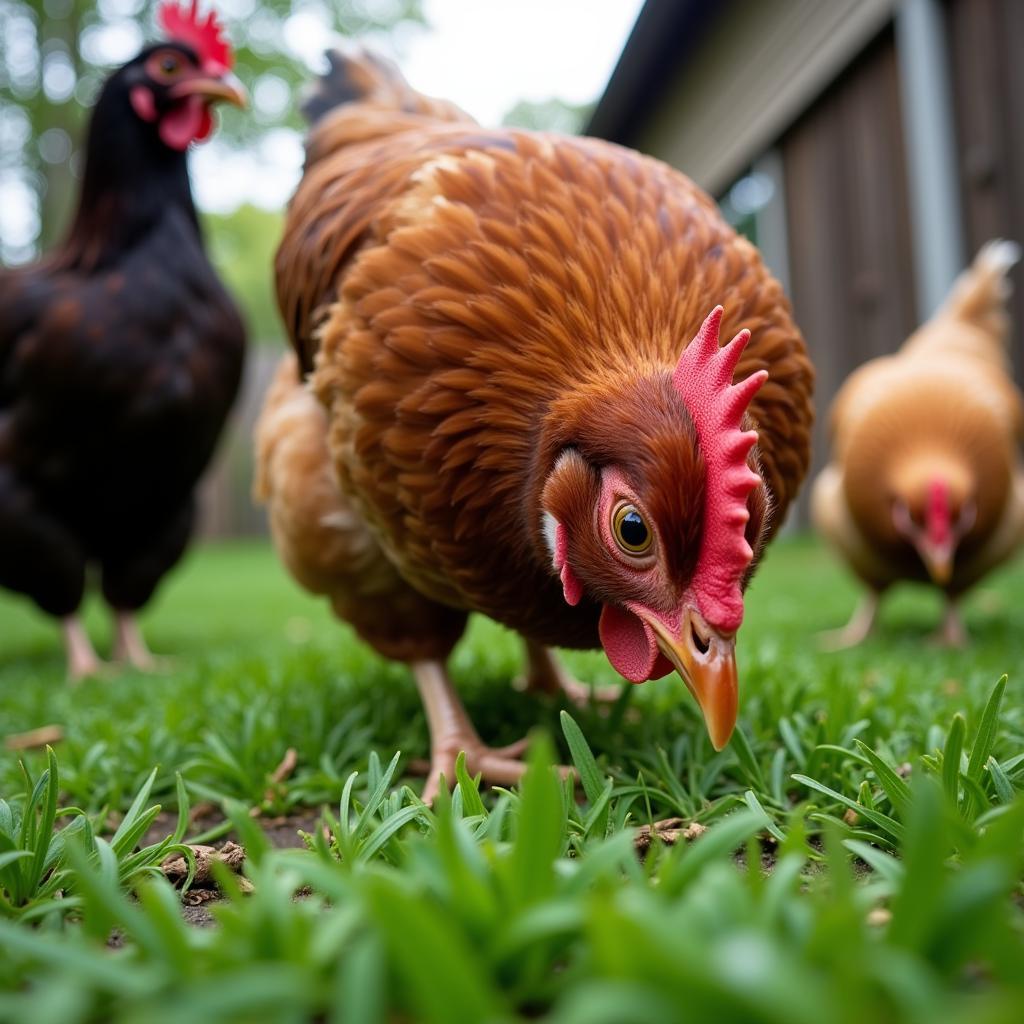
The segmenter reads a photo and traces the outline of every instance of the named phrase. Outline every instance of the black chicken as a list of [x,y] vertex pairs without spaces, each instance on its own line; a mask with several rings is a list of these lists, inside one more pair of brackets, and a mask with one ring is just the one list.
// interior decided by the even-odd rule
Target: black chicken
[[244,93],[229,69],[233,58],[213,14],[201,20],[194,0],[189,10],[165,2],[159,18],[167,37],[110,75],[92,113],[81,196],[66,242],[34,266],[0,271],[0,585],[31,597],[42,610],[62,620],[71,678],[92,674],[100,664],[77,615],[89,572],[94,568],[115,618],[115,657],[144,669],[154,662],[133,618],[186,548],[193,522],[195,485],[210,458],[238,388],[244,352],[244,331],[240,316],[206,257],[190,189],[185,153],[190,143],[206,139],[212,127],[211,104],[221,100],[243,105]]

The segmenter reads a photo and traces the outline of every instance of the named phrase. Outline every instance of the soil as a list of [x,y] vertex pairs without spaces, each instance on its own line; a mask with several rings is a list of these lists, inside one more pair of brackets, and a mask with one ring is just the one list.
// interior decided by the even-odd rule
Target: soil
[[[313,832],[319,823],[320,814],[318,810],[304,809],[293,814],[269,818],[256,818],[272,847],[281,849],[300,848],[304,846],[299,830],[309,833]],[[219,810],[210,806],[198,805],[194,810],[186,838],[204,833],[224,823],[227,819]],[[169,812],[160,812],[139,844],[144,846],[159,842],[174,831],[177,823],[177,815]],[[222,839],[238,840],[233,828],[215,842],[220,843]]]
[[[304,844],[299,832],[313,832],[319,825],[320,811],[305,809],[290,815],[256,819],[271,845],[279,849],[302,848]],[[186,922],[197,927],[209,927],[217,924],[211,909],[225,898],[210,878],[208,868],[199,871],[191,888],[182,896],[181,913]],[[237,836],[233,829],[208,846],[196,848],[203,851],[200,860],[213,858],[225,861],[234,871],[240,871],[244,860],[244,851],[236,844]],[[212,805],[198,805],[194,809],[186,838],[202,834],[225,823],[226,817]],[[173,832],[177,824],[177,815],[169,812],[160,812],[141,841],[142,846],[157,844]],[[181,858],[172,857],[163,865],[170,881],[179,881],[183,876]],[[116,934],[111,937],[111,946],[120,945],[120,937]]]

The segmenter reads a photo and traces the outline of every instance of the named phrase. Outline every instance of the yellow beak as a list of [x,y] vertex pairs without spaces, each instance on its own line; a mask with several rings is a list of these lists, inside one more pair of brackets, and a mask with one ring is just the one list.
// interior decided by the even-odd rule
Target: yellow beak
[[647,620],[654,632],[659,649],[679,673],[701,708],[711,742],[716,750],[722,750],[730,739],[736,722],[738,702],[738,680],[735,653],[735,635],[725,636],[712,629],[693,608],[683,615],[680,636],[673,636],[663,623],[652,617]]
[[242,84],[234,74],[227,72],[217,77],[198,76],[186,79],[169,90],[169,95],[174,99],[179,99],[198,94],[210,102],[221,100],[244,109],[248,103],[247,92]]
[[934,545],[922,540],[917,546],[918,553],[933,583],[939,587],[944,587],[950,582],[953,571],[954,550],[950,544]]

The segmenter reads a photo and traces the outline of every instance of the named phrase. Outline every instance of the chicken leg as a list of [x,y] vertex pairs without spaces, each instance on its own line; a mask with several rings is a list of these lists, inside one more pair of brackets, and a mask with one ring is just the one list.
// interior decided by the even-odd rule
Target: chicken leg
[[114,661],[128,664],[141,671],[159,671],[167,667],[165,660],[154,656],[150,650],[139,628],[135,613],[116,609],[114,615],[115,620]]
[[819,637],[820,646],[823,650],[836,652],[856,646],[865,640],[872,632],[877,619],[881,595],[876,591],[871,590],[862,598],[846,626],[839,629],[823,632]]
[[947,599],[942,625],[930,638],[930,643],[935,647],[949,649],[966,647],[969,640],[968,633],[953,599]]
[[67,657],[67,670],[69,679],[73,682],[78,682],[85,678],[101,674],[105,666],[97,654],[78,614],[65,616],[61,621],[61,625]]
[[525,738],[502,748],[490,748],[481,740],[451,683],[444,665],[436,659],[412,662],[411,667],[426,712],[431,743],[430,770],[423,793],[423,801],[431,804],[439,792],[441,775],[450,786],[455,780],[455,763],[460,752],[466,752],[466,769],[471,776],[480,773],[485,781],[508,786],[518,781],[527,767],[520,758],[529,741]]
[[518,681],[525,692],[552,695],[564,693],[571,702],[579,706],[588,706],[592,700],[601,703],[613,703],[621,697],[622,687],[613,685],[593,687],[576,679],[559,661],[551,649],[527,638],[525,642],[528,664],[528,670],[525,678]]

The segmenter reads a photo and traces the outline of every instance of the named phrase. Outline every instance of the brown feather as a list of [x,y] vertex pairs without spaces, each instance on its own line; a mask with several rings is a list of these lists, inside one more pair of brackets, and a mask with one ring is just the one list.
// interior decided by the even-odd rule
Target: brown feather
[[340,487],[403,579],[439,604],[481,611],[542,642],[586,646],[596,643],[596,602],[566,606],[542,534],[541,491],[561,448],[587,447],[589,457],[635,466],[637,481],[665,480],[645,495],[659,517],[680,527],[669,541],[673,566],[683,574],[691,565],[699,539],[702,469],[688,416],[668,380],[681,352],[716,302],[726,307],[723,337],[747,326],[753,335],[735,377],[766,367],[772,376],[750,405],[750,419],[761,435],[756,455],[770,495],[753,498],[755,535],[760,536],[769,502],[775,511],[766,535],[780,522],[808,466],[813,374],[787,301],[753,248],[726,224],[707,195],[669,166],[605,142],[512,130],[493,131],[352,103],[329,116],[312,134],[310,163],[292,205],[277,262],[278,294],[292,340],[326,412],[328,445]]

